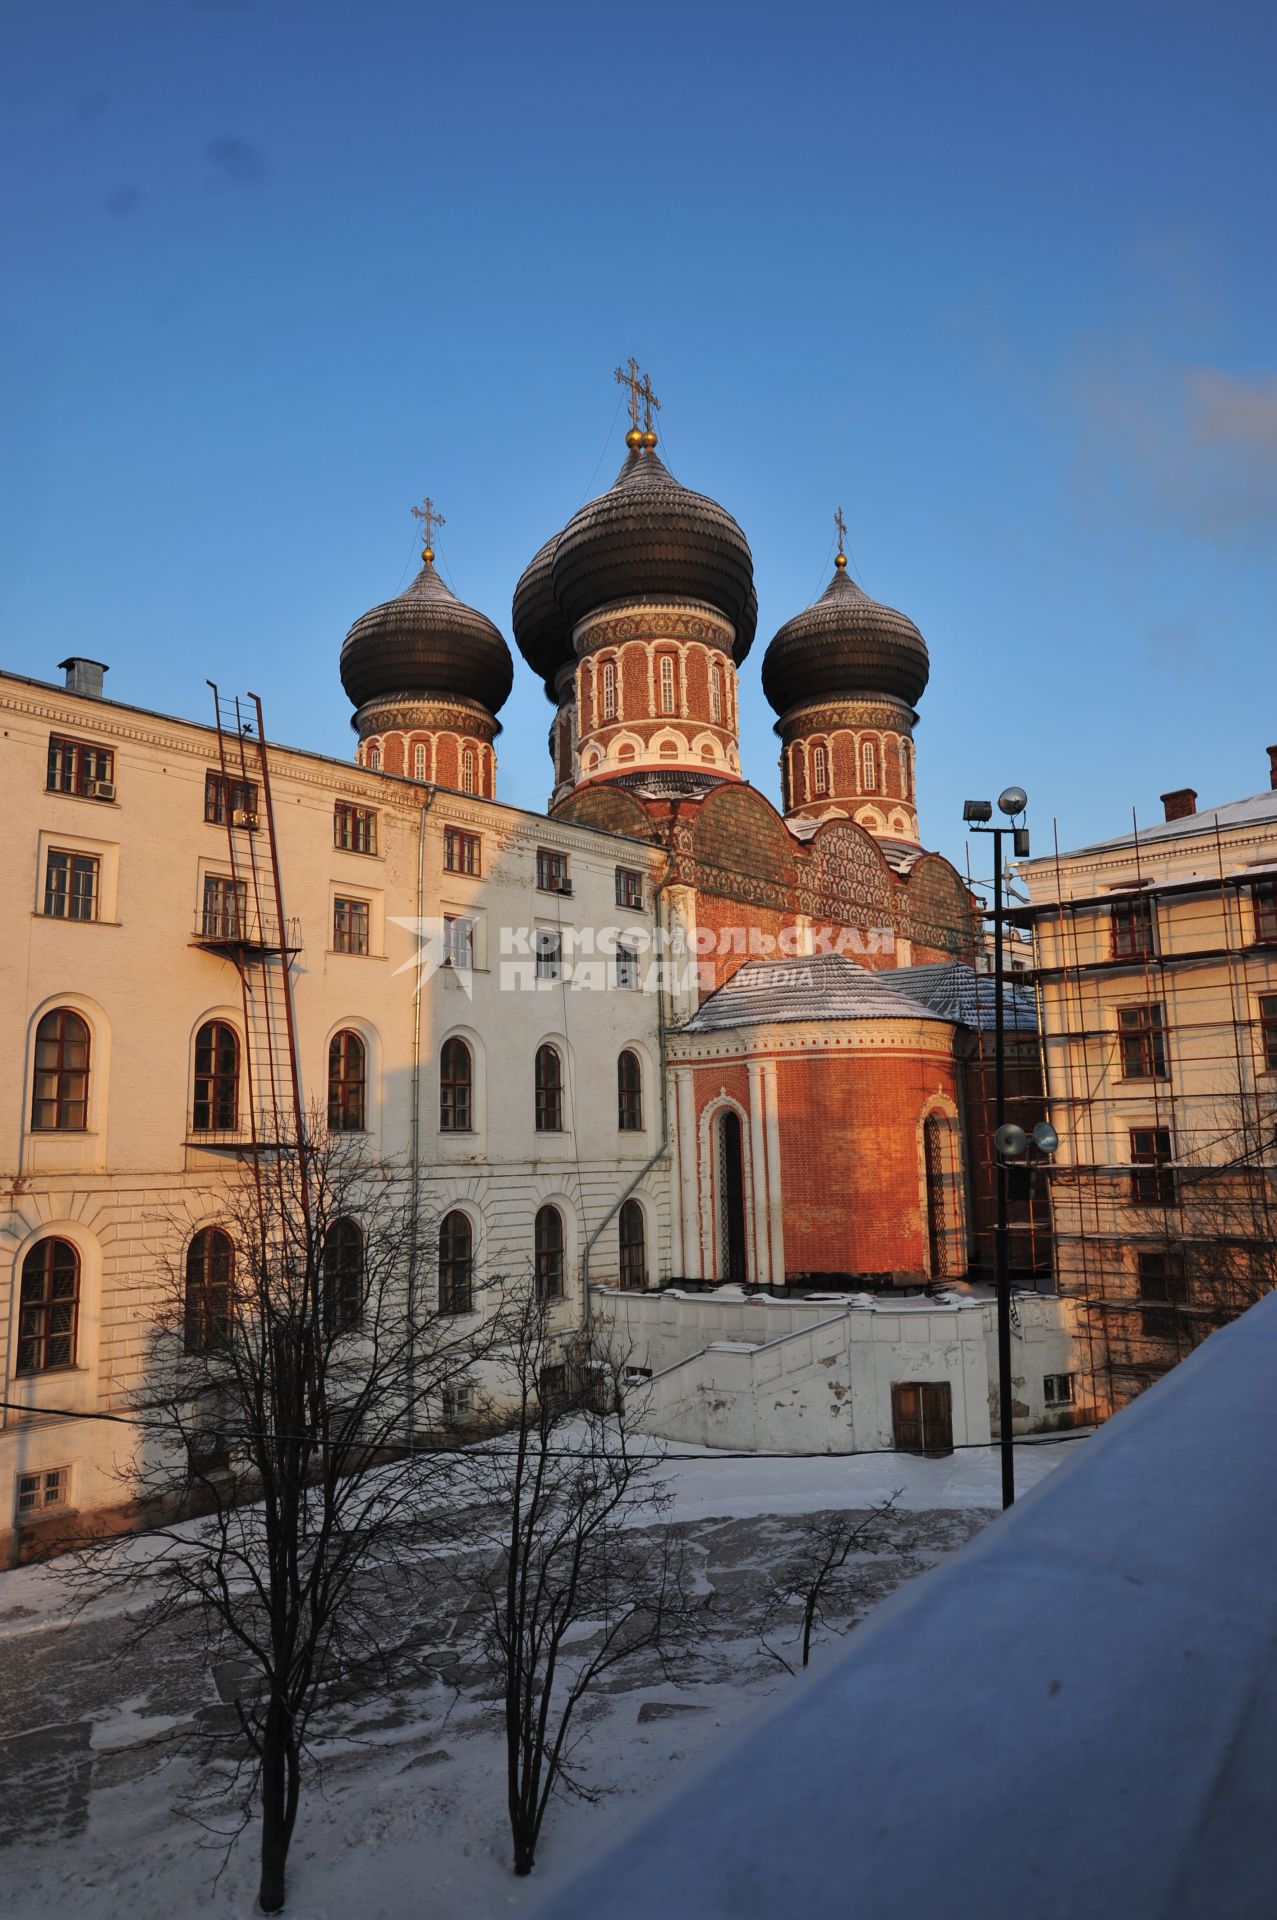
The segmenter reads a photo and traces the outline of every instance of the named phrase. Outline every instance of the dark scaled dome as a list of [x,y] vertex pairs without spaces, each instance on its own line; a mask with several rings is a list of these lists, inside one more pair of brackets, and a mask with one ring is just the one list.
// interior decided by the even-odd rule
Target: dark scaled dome
[[581,618],[611,605],[630,600],[697,600],[718,609],[736,628],[733,656],[738,665],[746,657],[757,628],[757,608],[750,548],[741,528],[720,504],[679,484],[649,445],[632,448],[612,488],[584,506],[533,558],[516,588],[513,613],[515,637],[522,655],[552,690],[556,671],[574,658],[570,631]]
[[513,664],[507,644],[497,628],[484,615],[460,602],[436,574],[431,553],[413,582],[401,595],[366,612],[350,629],[340,655],[342,684],[356,708],[381,697],[464,698],[477,702],[495,716],[512,690]]
[[929,677],[929,655],[921,633],[905,615],[868,597],[840,565],[826,591],[814,604],[782,626],[768,645],[761,670],[765,696],[778,715],[804,702],[825,698],[891,696],[914,707],[925,688]]

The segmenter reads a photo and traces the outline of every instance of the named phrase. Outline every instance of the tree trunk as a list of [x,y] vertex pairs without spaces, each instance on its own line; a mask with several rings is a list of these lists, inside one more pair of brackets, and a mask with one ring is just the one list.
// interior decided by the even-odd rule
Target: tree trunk
[[268,1711],[263,1740],[261,1791],[262,1823],[259,1901],[260,1911],[270,1914],[281,1912],[285,1903],[285,1869],[296,1811],[298,1782],[297,1770],[285,1729],[287,1716],[283,1702],[273,1701]]

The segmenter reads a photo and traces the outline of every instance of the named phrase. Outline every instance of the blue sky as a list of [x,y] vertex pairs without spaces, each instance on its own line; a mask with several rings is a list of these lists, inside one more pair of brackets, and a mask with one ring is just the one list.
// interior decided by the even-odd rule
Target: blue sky
[[[0,65],[0,176],[6,201],[0,387],[7,446],[0,507],[0,661],[41,678],[70,650],[105,658],[113,697],[203,717],[206,675],[260,692],[275,736],[344,756],[353,743],[336,661],[349,622],[409,579],[417,531],[407,509],[428,490],[448,517],[438,550],[454,588],[508,632],[512,587],[535,547],[613,477],[624,453],[614,366],[635,353],[662,397],[662,452],[678,478],[726,503],[752,541],[762,616],[742,698],[745,770],[774,798],[776,743],[757,679],[764,641],[826,583],[835,505],[845,507],[855,577],[922,627],[934,661],[917,740],[923,838],[962,861],[961,799],[1025,784],[1041,852],[1056,816],[1065,846],[1160,817],[1159,792],[1193,784],[1206,804],[1260,790],[1277,724],[1273,665],[1277,443],[1273,227],[1275,14],[1261,4],[698,4],[421,7],[398,0],[103,0],[7,12]],[[501,797],[539,807],[548,789],[547,703],[521,662],[501,741]]]

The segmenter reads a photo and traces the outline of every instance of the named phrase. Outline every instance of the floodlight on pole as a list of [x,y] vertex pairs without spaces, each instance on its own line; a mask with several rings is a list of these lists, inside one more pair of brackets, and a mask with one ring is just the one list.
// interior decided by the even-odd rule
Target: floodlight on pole
[[1010,817],[1024,813],[1027,807],[1028,796],[1023,788],[1016,786],[1009,786],[999,795],[998,806],[1001,812]]
[[992,803],[985,800],[968,800],[964,803],[963,816],[964,822],[969,823],[988,822],[992,816]]

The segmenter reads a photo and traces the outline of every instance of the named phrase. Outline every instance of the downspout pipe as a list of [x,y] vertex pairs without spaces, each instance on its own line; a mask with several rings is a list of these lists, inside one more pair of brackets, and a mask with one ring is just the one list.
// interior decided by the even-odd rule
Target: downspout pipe
[[[627,1200],[632,1196],[654,1166],[667,1153],[669,1145],[669,1126],[666,1049],[665,985],[658,971],[658,1070],[660,1090],[660,1139],[656,1149],[588,1237],[582,1254],[582,1302],[581,1317],[573,1337],[578,1338],[588,1333],[591,1317],[589,1267],[591,1253],[604,1230],[617,1216]],[[659,934],[661,919],[661,897],[673,874],[673,855],[667,850],[667,864],[665,872],[654,888],[655,923]]]

